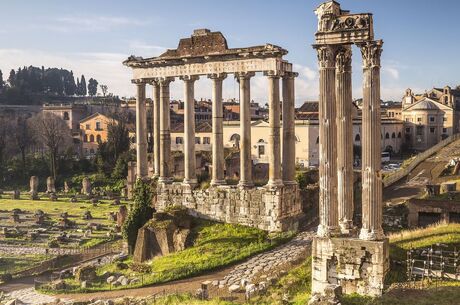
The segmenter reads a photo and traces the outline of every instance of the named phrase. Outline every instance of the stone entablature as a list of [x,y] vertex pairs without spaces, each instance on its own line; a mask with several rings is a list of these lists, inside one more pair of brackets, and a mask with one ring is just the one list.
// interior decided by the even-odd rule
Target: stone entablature
[[181,206],[186,207],[191,215],[196,217],[229,223],[239,224],[258,228],[266,231],[277,232],[291,230],[297,230],[299,218],[302,214],[299,190],[297,185],[289,185],[274,189],[262,187],[244,189],[234,186],[216,186],[203,190],[199,189],[191,190],[189,186],[181,183],[174,183],[170,184],[159,184],[158,189],[158,195],[154,204],[157,211],[162,211],[171,206]]

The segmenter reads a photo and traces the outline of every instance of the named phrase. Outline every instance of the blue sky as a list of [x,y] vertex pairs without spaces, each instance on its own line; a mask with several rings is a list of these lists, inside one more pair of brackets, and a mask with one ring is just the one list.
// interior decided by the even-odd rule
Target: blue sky
[[[226,37],[230,48],[272,43],[290,50],[286,58],[295,65],[295,70],[300,73],[296,86],[297,103],[318,98],[318,81],[316,55],[312,47],[317,21],[313,11],[321,1],[315,0],[186,0],[116,1],[96,0],[63,1],[57,0],[23,1],[0,0],[0,68],[7,77],[11,68],[27,65],[55,66],[72,69],[75,75],[85,74],[86,78],[93,77],[109,86],[109,91],[122,96],[134,95],[134,87],[130,83],[130,71],[121,65],[122,60],[132,54],[146,57],[158,55],[166,48],[175,48],[180,38],[189,36],[197,27],[221,31]],[[408,86],[418,92],[422,92],[434,86],[459,85],[460,60],[458,54],[460,47],[458,15],[460,8],[460,0],[342,0],[342,8],[357,12],[373,12],[374,18],[375,36],[384,40],[384,51],[382,57],[382,98],[399,100]],[[361,60],[359,52],[355,48],[354,55],[353,97],[361,97]],[[266,80],[262,77],[253,78],[252,95],[256,101],[265,102],[267,93]],[[210,81],[200,80],[197,85],[196,97],[211,97]],[[225,80],[224,97],[230,98],[236,96],[237,90],[234,79]],[[182,98],[182,84],[177,79],[172,86],[172,98]]]

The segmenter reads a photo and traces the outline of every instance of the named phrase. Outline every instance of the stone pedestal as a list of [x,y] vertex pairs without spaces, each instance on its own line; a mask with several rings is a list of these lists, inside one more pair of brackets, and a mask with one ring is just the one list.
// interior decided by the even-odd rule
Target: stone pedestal
[[380,241],[367,241],[354,238],[329,238],[315,237],[313,241],[312,260],[312,294],[317,293],[322,294],[329,285],[341,285],[344,294],[358,293],[362,295],[377,296],[382,295],[384,287],[384,281],[386,274],[389,269],[389,242],[387,238]]

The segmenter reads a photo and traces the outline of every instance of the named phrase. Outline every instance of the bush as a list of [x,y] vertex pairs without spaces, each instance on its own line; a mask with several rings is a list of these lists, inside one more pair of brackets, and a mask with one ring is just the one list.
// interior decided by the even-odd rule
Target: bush
[[0,282],[6,283],[11,281],[13,278],[11,274],[9,273],[3,273],[5,274],[0,274]]
[[150,265],[139,263],[132,263],[129,268],[134,272],[143,273],[148,274],[146,273],[151,273],[152,269]]
[[58,248],[60,247],[59,242],[55,239],[51,240],[50,240],[47,245],[49,249],[50,248]]
[[128,245],[129,253],[133,254],[138,232],[138,231],[146,222],[152,218],[153,213],[153,209],[151,206],[152,200],[156,187],[155,185],[151,185],[145,182],[140,179],[139,178],[136,182],[134,189],[134,203],[132,208],[129,213],[125,222],[122,229],[123,236],[127,241]]

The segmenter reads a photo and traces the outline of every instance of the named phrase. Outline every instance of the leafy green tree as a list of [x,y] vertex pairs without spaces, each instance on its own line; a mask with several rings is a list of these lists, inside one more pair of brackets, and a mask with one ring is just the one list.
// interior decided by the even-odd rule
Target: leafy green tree
[[66,75],[64,79],[64,85],[65,93],[67,96],[71,96],[75,95],[76,90],[77,86],[76,85],[72,70],[70,73],[66,73]]
[[122,228],[122,233],[128,244],[128,249],[131,254],[134,252],[138,231],[141,227],[145,225],[152,217],[154,211],[152,207],[152,201],[154,194],[155,186],[143,181],[140,179],[138,179],[135,184],[133,194],[134,203],[132,207]]
[[98,87],[98,83],[96,79],[90,78],[90,80],[88,82],[88,94],[92,97],[96,95],[97,93]]

